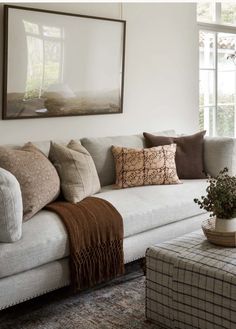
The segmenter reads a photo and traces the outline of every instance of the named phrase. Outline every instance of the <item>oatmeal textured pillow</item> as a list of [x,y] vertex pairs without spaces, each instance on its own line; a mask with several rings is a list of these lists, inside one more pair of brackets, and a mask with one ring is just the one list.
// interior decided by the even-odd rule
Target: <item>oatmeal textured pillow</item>
[[116,170],[116,184],[119,188],[123,188],[147,185],[176,184],[181,183],[176,172],[175,158],[176,146],[175,144],[165,146],[155,147],[148,149],[137,149],[113,146],[112,147],[112,152],[114,157]]
[[57,170],[61,180],[61,187],[63,194],[64,198],[69,202],[76,203],[87,197],[96,193],[100,191],[100,183],[96,169],[92,158],[88,151],[79,143],[72,140],[67,146],[64,146],[51,142],[49,157],[53,163]]
[[23,220],[25,221],[29,219],[46,205],[54,200],[58,196],[60,189],[60,181],[56,170],[46,156],[31,143],[27,143],[20,149],[11,149],[4,147],[0,147],[0,167],[12,173],[19,182],[21,190],[23,202]]
[[21,237],[22,233],[22,224],[23,212],[22,197],[21,193],[20,186],[16,178],[11,173],[4,169],[0,167],[0,242],[10,243],[18,241]]
[[166,145],[170,144],[175,143],[177,144],[176,157],[176,162],[177,172],[180,179],[202,179],[206,178],[204,171],[204,136],[207,131],[203,131],[193,135],[177,137],[158,136],[147,133],[143,133],[148,147],[152,147]]

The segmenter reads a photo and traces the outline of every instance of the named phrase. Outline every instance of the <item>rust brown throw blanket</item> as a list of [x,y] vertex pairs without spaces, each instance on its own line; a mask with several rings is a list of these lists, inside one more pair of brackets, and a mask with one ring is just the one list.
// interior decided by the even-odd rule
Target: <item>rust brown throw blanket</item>
[[120,274],[124,273],[123,240],[123,221],[121,216],[117,210],[107,201],[96,197],[88,197],[77,204],[73,204],[68,202],[55,202],[46,206],[46,209],[54,212],[58,214],[65,225],[68,232],[70,245],[70,262],[71,280],[72,286],[75,292],[85,288],[91,287],[97,284],[113,278]]

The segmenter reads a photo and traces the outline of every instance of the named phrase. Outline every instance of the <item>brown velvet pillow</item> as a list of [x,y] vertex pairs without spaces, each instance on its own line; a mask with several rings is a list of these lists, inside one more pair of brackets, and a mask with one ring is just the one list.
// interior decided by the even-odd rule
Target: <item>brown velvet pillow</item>
[[175,156],[178,177],[181,179],[202,179],[207,177],[204,172],[203,153],[203,142],[206,131],[202,131],[193,135],[177,137],[158,136],[143,132],[146,141],[147,147],[151,147],[167,145],[174,143],[177,143],[176,158]]

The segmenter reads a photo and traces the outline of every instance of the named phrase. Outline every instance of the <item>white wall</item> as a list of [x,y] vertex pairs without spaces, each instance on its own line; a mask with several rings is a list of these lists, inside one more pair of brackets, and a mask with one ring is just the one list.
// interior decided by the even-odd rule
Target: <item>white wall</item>
[[[189,3],[124,3],[123,8],[123,19],[127,20],[124,113],[120,114],[91,116],[50,118],[0,121],[0,144],[51,139],[57,139],[90,136],[100,136],[139,133],[143,131],[156,131],[166,129],[175,129],[179,132],[191,133],[198,129],[198,45],[195,4]],[[32,7],[114,18],[120,18],[120,5],[116,3],[97,4],[93,3],[49,3],[39,4],[33,3]],[[0,4],[0,26],[2,26],[3,12],[3,6]],[[0,62],[2,62],[2,47],[0,47]],[[0,89],[3,84],[0,80]]]

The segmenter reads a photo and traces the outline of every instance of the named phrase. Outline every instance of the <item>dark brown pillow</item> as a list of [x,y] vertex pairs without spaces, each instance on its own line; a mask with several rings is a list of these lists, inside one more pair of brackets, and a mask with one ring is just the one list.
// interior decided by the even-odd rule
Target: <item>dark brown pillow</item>
[[202,179],[207,177],[204,172],[203,153],[203,142],[206,131],[202,131],[193,135],[177,137],[159,136],[154,135],[144,132],[143,134],[146,141],[147,147],[151,147],[167,145],[174,143],[177,143],[176,158],[175,156],[178,177],[181,179]]

